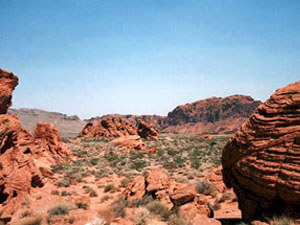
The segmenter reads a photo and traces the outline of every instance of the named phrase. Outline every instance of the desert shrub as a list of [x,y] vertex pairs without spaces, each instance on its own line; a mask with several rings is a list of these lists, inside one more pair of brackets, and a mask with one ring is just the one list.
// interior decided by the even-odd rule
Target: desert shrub
[[115,189],[117,188],[112,184],[109,184],[104,187],[104,191],[105,193]]
[[274,216],[272,219],[268,219],[268,222],[273,225],[297,225],[300,223],[298,223],[293,219],[286,216],[280,216],[282,217]]
[[99,160],[99,158],[92,158],[90,161],[91,164],[95,166],[95,164],[96,166]]
[[27,210],[23,212],[21,216],[21,218],[27,217],[32,215],[32,212],[31,212]]
[[61,196],[71,196],[72,194],[72,192],[67,191],[63,191],[61,194]]
[[211,208],[215,211],[221,209],[221,206],[219,202],[217,201],[215,201],[215,202],[212,206]]
[[69,179],[64,178],[64,179],[61,180],[56,183],[56,186],[61,187],[69,187],[70,186],[70,182]]
[[205,182],[198,181],[195,183],[195,187],[198,193],[202,194],[209,195],[213,192],[214,192],[218,189],[215,186]]
[[77,202],[76,205],[76,207],[82,209],[87,210],[89,206],[88,205],[87,203],[79,202]]
[[128,202],[128,206],[132,208],[137,208],[141,206],[145,206],[146,205],[154,200],[152,196],[150,195],[144,195],[143,198],[139,199],[135,199]]
[[69,217],[68,220],[69,223],[72,224],[74,223],[76,219],[74,218],[76,217],[71,216],[73,217]]
[[122,180],[121,183],[121,187],[127,187],[130,182],[131,181],[127,178],[126,178]]
[[98,197],[98,195],[96,191],[95,190],[91,190],[89,194],[90,197]]
[[126,208],[128,205],[128,201],[123,198],[121,198],[117,199],[113,204],[112,207],[113,213],[114,211],[114,216],[115,218],[119,217],[123,217],[123,219],[126,215]]
[[61,193],[57,190],[52,190],[51,193],[53,195],[59,195]]
[[138,171],[143,168],[147,166],[147,162],[144,160],[134,160],[136,161],[132,161],[130,166],[132,170],[133,169],[138,170]]
[[108,195],[104,195],[101,199],[101,202],[108,201],[106,200],[112,199],[112,196]]
[[156,201],[153,201],[147,204],[146,207],[149,211],[155,214],[160,215],[163,220],[166,221],[167,221],[169,217],[171,214],[171,213],[167,207],[159,201],[158,200],[154,200]]
[[186,219],[179,216],[175,214],[172,214],[169,219],[168,221],[168,225],[190,225],[190,224]]
[[69,213],[69,209],[68,206],[67,206],[63,204],[59,204],[61,205],[58,205],[50,209],[49,212],[48,216],[51,218],[52,217],[56,217],[66,215]]
[[224,201],[228,200],[232,199],[233,195],[232,193],[224,193],[218,200],[219,203],[226,202]]
[[[22,225],[41,225],[42,223],[42,217],[37,216],[39,217],[34,217],[27,220],[23,222],[17,224]],[[1,221],[0,223],[1,225]]]
[[136,224],[137,225],[145,225],[147,224],[147,220],[149,219],[150,214],[149,210],[143,207],[139,208],[135,211],[134,216],[134,220]]

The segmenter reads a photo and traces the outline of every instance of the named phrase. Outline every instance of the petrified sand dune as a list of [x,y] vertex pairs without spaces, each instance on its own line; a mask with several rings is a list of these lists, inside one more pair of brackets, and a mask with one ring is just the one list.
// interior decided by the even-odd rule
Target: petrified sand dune
[[300,219],[300,213],[299,209],[300,205],[300,81],[278,90],[263,104],[258,107],[254,113],[241,127],[238,131],[228,142],[224,148],[222,157],[223,171],[223,178],[226,185],[233,188],[239,199],[239,206],[242,211],[243,218],[246,220],[252,220],[260,217],[264,214],[269,215],[284,213],[290,216]]
[[152,126],[151,124],[147,124],[146,122],[140,121],[139,120],[139,124],[137,130],[138,135],[145,139],[149,140],[152,139],[156,139],[156,141],[159,137],[159,131]]

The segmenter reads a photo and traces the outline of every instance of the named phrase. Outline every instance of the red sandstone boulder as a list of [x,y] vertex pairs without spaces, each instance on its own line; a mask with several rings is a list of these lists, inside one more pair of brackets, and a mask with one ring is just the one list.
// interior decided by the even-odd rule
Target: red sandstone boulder
[[192,200],[196,197],[196,193],[197,194],[195,186],[192,184],[188,184],[174,191],[170,196],[175,205],[178,206],[182,205]]
[[204,195],[198,195],[194,200],[194,201],[183,205],[180,207],[179,212],[180,215],[185,217],[189,220],[192,221],[196,216],[201,215],[206,217],[207,218],[212,216],[212,212],[211,211],[207,205],[207,201]]
[[228,142],[224,148],[222,156],[223,174],[223,179],[227,187],[233,187],[239,201],[239,207],[242,212],[242,216],[244,220],[251,221],[264,215],[272,217],[275,214],[285,214],[300,219],[300,213],[299,209],[300,205],[300,81],[278,90],[263,104],[258,107],[250,118],[242,125],[238,131]]
[[166,189],[170,186],[170,179],[168,175],[162,171],[157,169],[152,169],[146,178],[147,186],[146,190],[149,192],[157,191],[161,190]]
[[0,114],[3,114],[7,113],[8,108],[10,107],[12,103],[11,98],[12,100],[12,93],[15,88],[18,84],[18,77],[13,74],[13,73],[0,69]]
[[35,138],[40,141],[42,146],[46,151],[50,153],[51,157],[52,157],[59,161],[70,160],[72,159],[72,153],[68,148],[62,141],[59,132],[53,124],[49,123],[38,123],[36,128],[35,131]]
[[135,135],[131,135],[129,136],[125,136],[117,138],[111,141],[110,143],[114,145],[117,145],[125,147],[126,149],[133,150],[140,150],[145,148],[146,147],[145,144],[140,137],[141,136]]
[[147,123],[143,121],[139,121],[139,123],[137,131],[138,135],[145,139],[149,140],[152,139],[158,140],[159,136],[159,131],[152,126],[153,125],[147,124]]
[[116,118],[112,117],[114,118],[105,118],[99,121],[95,121],[89,122],[81,132],[78,137],[106,137],[104,138],[113,137],[120,137],[132,135],[137,135],[136,128],[124,120],[120,118]]
[[140,199],[144,196],[145,192],[145,178],[142,176],[137,176],[133,181],[133,182],[128,185],[124,192],[125,195],[128,200]]

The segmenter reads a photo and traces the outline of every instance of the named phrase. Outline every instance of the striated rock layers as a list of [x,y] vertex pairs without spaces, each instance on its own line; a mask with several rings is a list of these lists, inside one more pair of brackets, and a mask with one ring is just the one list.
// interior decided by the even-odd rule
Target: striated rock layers
[[205,134],[223,134],[234,133],[238,128],[253,112],[261,102],[255,100],[249,96],[239,95],[233,95],[225,98],[213,97],[202,100],[192,103],[179,106],[169,113],[164,122],[164,126],[161,132],[170,133],[182,133]]
[[[0,197],[0,221],[8,222],[15,211],[18,207],[29,195],[32,189],[43,186],[44,185],[43,176],[51,174],[50,165],[55,162],[53,154],[49,154],[54,148],[58,155],[72,155],[66,148],[63,150],[59,148],[63,145],[59,138],[50,138],[48,137],[57,135],[57,133],[39,135],[39,138],[35,138],[30,132],[22,128],[17,116],[5,114],[9,105],[11,104],[11,95],[12,91],[17,84],[18,78],[11,73],[1,70],[0,75],[1,84],[0,99],[1,99],[0,106],[1,110],[0,117]],[[53,132],[53,130],[51,131],[47,130],[47,132]]]
[[270,216],[282,213],[300,219],[300,213],[299,209],[300,205],[300,81],[283,88],[278,90],[263,104],[258,107],[253,114],[241,127],[238,131],[228,142],[224,148],[222,156],[223,174],[223,179],[227,187],[232,187],[237,195],[239,202],[239,207],[242,212],[243,219],[251,221],[264,215]]
[[126,121],[120,118],[114,118],[116,117],[112,118],[106,118],[99,121],[98,120],[90,122],[84,128],[79,135],[79,137],[119,137],[131,135],[136,135],[137,133],[135,127],[131,125]]

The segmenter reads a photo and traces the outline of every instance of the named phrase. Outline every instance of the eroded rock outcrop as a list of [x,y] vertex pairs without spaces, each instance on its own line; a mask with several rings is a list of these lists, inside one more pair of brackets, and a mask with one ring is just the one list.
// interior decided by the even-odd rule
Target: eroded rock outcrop
[[60,152],[64,152],[58,146],[64,146],[57,134],[45,134],[49,131],[44,129],[44,133],[40,132],[39,138],[35,138],[29,131],[23,128],[17,116],[5,114],[7,112],[7,108],[11,105],[11,98],[13,89],[18,83],[18,78],[14,75],[6,71],[0,70],[0,109],[0,164],[0,221],[8,222],[14,213],[24,200],[28,199],[30,192],[35,188],[42,187],[44,184],[44,175],[51,175],[50,164],[55,163],[53,151]]
[[226,185],[233,188],[238,197],[239,207],[242,212],[243,219],[250,221],[262,217],[263,214],[269,216],[282,213],[300,219],[300,213],[299,211],[300,203],[300,81],[278,90],[263,104],[258,107],[253,114],[241,127],[238,131],[228,142],[224,148],[222,157],[223,173],[223,178]]
[[138,126],[137,131],[138,135],[145,139],[149,140],[153,139],[158,140],[159,136],[159,131],[152,126],[151,124],[147,124],[146,122],[140,121]]
[[132,135],[136,135],[137,133],[136,128],[127,122],[120,118],[106,118],[99,121],[98,120],[90,122],[89,122],[81,132],[78,137],[106,137],[104,138],[113,137],[120,137]]
[[72,158],[72,153],[68,148],[62,141],[60,135],[58,131],[54,125],[50,123],[38,123],[36,128],[35,131],[35,138],[40,141],[42,146],[46,151],[50,153],[51,157],[55,158],[55,159],[60,161],[71,160]]
[[18,77],[13,74],[13,73],[0,69],[0,114],[4,114],[7,113],[8,108],[11,106],[12,102],[12,93],[15,88],[18,84]]

